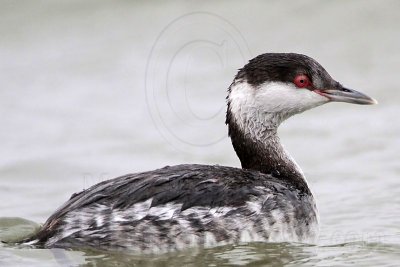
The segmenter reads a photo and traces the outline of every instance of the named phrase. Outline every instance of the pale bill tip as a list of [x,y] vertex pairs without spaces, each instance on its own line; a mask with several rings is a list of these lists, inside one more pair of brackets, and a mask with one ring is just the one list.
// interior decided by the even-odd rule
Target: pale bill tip
[[372,105],[376,105],[379,104],[377,100],[373,98],[371,98],[371,103]]

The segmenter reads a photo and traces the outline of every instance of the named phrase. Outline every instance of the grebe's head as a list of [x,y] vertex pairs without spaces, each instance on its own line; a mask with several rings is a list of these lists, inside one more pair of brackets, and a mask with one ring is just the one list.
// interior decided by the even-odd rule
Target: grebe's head
[[276,129],[282,121],[293,115],[329,102],[344,102],[356,104],[377,104],[376,100],[366,95],[351,89],[346,88],[332,78],[328,73],[320,64],[310,57],[304,55],[292,53],[269,53],[260,55],[253,59],[241,69],[240,69],[228,91],[229,94],[227,98],[228,102],[227,121],[228,124],[235,123],[242,129],[258,127],[259,132],[266,128]]

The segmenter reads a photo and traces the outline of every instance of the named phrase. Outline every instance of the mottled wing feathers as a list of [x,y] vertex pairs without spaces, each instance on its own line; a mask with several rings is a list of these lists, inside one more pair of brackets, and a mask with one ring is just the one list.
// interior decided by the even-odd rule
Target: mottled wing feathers
[[[89,217],[83,218],[87,225],[87,233],[92,233],[90,239],[97,240],[93,233],[97,233],[104,222],[95,221],[102,216],[112,216],[111,220],[117,220],[120,227],[133,227],[137,224],[136,217],[139,221],[144,219],[160,226],[163,220],[159,221],[163,217],[175,214],[186,214],[185,211],[195,207],[215,210],[230,208],[234,214],[242,210],[244,216],[249,210],[250,200],[258,199],[262,200],[258,206],[258,212],[279,209],[279,205],[285,204],[285,199],[293,199],[294,203],[289,205],[293,207],[299,200],[299,192],[271,176],[254,171],[220,166],[194,165],[178,165],[147,172],[127,175],[99,183],[79,193],[75,194],[50,217],[36,237],[40,243],[45,243],[50,238],[56,236],[62,238],[67,234],[64,225],[65,221],[75,217],[80,211],[87,216],[92,212],[92,224]],[[123,214],[131,218],[127,221],[118,221],[118,214],[125,210],[132,212],[131,215]],[[194,224],[197,220],[190,211],[187,220]],[[150,211],[141,219],[139,214]],[[73,229],[68,240],[75,235]],[[76,221],[77,227],[81,219],[77,217]],[[168,210],[168,205],[172,205],[174,209]],[[150,216],[155,216],[155,220],[149,220]],[[149,206],[140,203],[146,203],[150,200]],[[268,200],[268,195],[275,196]],[[103,212],[101,216],[95,212]],[[210,221],[208,227],[215,221]]]

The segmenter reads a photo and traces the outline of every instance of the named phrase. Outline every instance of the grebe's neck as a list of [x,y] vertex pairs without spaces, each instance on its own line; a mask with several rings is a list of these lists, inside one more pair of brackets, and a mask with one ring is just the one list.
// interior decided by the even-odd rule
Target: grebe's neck
[[242,168],[247,169],[256,170],[266,174],[270,174],[280,179],[290,182],[297,188],[303,191],[308,191],[308,187],[304,176],[300,168],[288,153],[283,147],[277,134],[276,129],[265,129],[260,139],[251,138],[250,134],[243,131],[234,123],[229,123],[229,134],[231,138],[233,146],[241,162]]
[[[250,85],[241,83],[237,84],[233,83],[231,86],[228,97],[228,106],[226,122],[229,128],[229,135],[231,138],[233,146],[241,162],[242,168],[256,170],[266,174],[270,174],[293,185],[295,188],[310,194],[304,175],[299,167],[283,147],[277,134],[278,127],[282,121],[294,114],[271,110],[271,105],[265,102],[266,96],[261,97],[256,95],[253,88],[249,88]],[[272,92],[273,88],[267,88]],[[263,102],[259,104],[260,99]]]

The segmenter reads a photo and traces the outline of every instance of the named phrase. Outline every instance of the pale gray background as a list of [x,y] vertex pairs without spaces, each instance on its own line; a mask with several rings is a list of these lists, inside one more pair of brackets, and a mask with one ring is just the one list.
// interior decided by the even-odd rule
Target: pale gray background
[[[333,103],[292,118],[280,130],[283,142],[304,171],[317,198],[321,217],[321,238],[316,248],[291,248],[288,262],[327,265],[351,263],[390,265],[399,260],[400,191],[398,153],[400,147],[399,94],[400,3],[396,1],[265,1],[240,2],[222,1],[217,3],[189,1],[168,4],[163,1],[1,1],[0,16],[0,180],[0,217],[21,217],[41,223],[73,193],[100,181],[120,175],[180,163],[198,163],[240,166],[226,133],[224,119],[226,90],[237,70],[250,58],[264,52],[295,52],[307,54],[320,62],[334,78],[348,86],[373,96],[380,102],[378,106],[359,106]],[[21,250],[0,247],[0,255],[8,265],[17,260],[39,264],[55,264],[52,254],[45,251]],[[222,262],[248,263],[257,258],[269,257],[265,249],[253,253],[250,247],[245,247],[239,256],[229,250]],[[211,258],[218,262],[219,258],[211,251]]]

